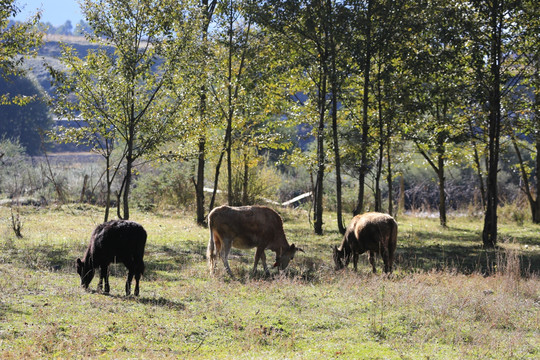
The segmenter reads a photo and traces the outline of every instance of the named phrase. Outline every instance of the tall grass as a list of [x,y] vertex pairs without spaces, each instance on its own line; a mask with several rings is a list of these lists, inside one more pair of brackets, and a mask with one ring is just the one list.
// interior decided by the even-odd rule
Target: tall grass
[[[74,270],[74,259],[84,253],[91,230],[102,218],[102,209],[90,206],[61,206],[37,209],[22,206],[23,239],[16,238],[9,225],[9,208],[0,208],[0,359],[39,358],[92,358],[285,359],[450,359],[532,359],[540,357],[540,282],[537,275],[540,252],[539,227],[524,223],[522,231],[502,230],[501,236],[507,239],[498,250],[486,252],[480,248],[480,224],[455,218],[450,229],[439,228],[437,219],[400,218],[397,263],[392,277],[380,274],[382,262],[378,260],[379,273],[374,276],[364,258],[357,274],[350,269],[333,271],[330,246],[339,243],[339,233],[328,230],[324,236],[314,236],[308,226],[307,213],[290,210],[281,211],[289,240],[307,251],[295,257],[288,270],[266,278],[262,270],[253,276],[250,272],[255,251],[234,249],[229,260],[236,279],[229,279],[220,263],[216,277],[209,276],[204,253],[208,238],[207,230],[196,225],[190,212],[147,213],[135,212],[132,219],[144,225],[149,234],[145,258],[147,268],[141,282],[141,297],[122,296],[126,273],[122,264],[113,265],[111,271],[111,295],[107,296],[79,288],[80,280]],[[325,224],[331,229],[333,220],[329,217]],[[96,289],[95,279],[90,288]]]

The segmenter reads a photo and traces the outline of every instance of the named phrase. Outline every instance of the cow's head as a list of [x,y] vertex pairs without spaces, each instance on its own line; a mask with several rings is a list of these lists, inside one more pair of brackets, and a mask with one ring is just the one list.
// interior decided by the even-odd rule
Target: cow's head
[[87,289],[94,276],[94,268],[88,264],[84,262],[79,258],[76,261],[76,266],[77,272],[81,278],[81,286]]
[[335,265],[335,270],[339,270],[345,267],[346,265],[346,258],[345,251],[342,247],[341,251],[337,246],[334,246],[333,251],[333,257]]
[[283,251],[279,254],[276,257],[276,262],[273,267],[279,267],[280,270],[284,270],[288,265],[290,261],[294,258],[296,252],[299,251],[304,252],[304,250],[300,248],[297,248],[293,243],[289,248]]

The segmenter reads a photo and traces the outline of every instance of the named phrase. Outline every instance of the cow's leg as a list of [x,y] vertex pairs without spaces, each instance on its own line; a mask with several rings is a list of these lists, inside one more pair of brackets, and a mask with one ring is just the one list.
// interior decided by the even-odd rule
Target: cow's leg
[[144,262],[141,258],[140,261],[137,261],[137,265],[135,267],[135,285],[134,294],[135,296],[139,296],[139,285],[140,279],[142,275],[144,272],[145,264],[144,266]]
[[373,273],[376,273],[375,260],[375,254],[374,252],[370,250],[368,255],[369,261],[372,266],[372,269]]
[[357,271],[357,265],[359,258],[359,254],[358,252],[354,252],[353,255],[353,263],[354,271]]
[[385,273],[391,273],[392,271],[393,253],[392,255],[388,248],[383,248],[382,254],[384,265],[384,269]]
[[101,268],[100,271],[99,280],[97,286],[97,292],[102,292],[103,290],[103,282],[102,269],[104,268]]
[[128,275],[125,287],[126,295],[127,296],[129,296],[131,293],[131,283],[133,279],[134,275],[134,272],[132,268],[130,268],[128,272]]
[[100,268],[100,279],[98,285],[98,291],[102,291],[103,289],[103,282],[105,283],[104,286],[104,293],[108,293],[110,292],[109,279],[108,265],[102,265]]
[[139,284],[141,276],[141,274],[140,272],[136,272],[135,275],[135,287],[134,294],[135,296],[139,296]]
[[233,275],[228,262],[228,256],[230,251],[232,240],[230,242],[229,239],[224,238],[223,245],[220,254],[221,257],[225,268],[228,274],[232,277],[233,277]]
[[256,251],[254,265],[253,270],[253,274],[255,274],[259,259],[261,260],[265,273],[268,277],[269,273],[269,271],[267,266],[265,253],[264,248],[259,247]]
[[391,273],[392,273],[392,269],[393,265],[394,255],[393,250],[389,250],[388,253],[388,272]]

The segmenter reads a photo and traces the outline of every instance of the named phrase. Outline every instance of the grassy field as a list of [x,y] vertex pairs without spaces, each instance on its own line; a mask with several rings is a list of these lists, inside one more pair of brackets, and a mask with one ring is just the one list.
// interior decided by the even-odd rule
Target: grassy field
[[[437,219],[399,217],[398,251],[394,274],[390,277],[381,275],[382,260],[378,260],[378,274],[372,275],[364,255],[357,274],[350,269],[335,273],[331,261],[331,246],[339,243],[341,237],[333,230],[320,237],[311,233],[306,212],[281,211],[289,240],[307,251],[295,258],[285,273],[272,272],[271,278],[265,278],[262,271],[250,277],[254,251],[233,251],[229,261],[237,279],[225,277],[221,262],[215,279],[209,276],[205,258],[208,232],[194,223],[193,214],[178,212],[159,214],[135,212],[131,218],[141,223],[149,233],[145,259],[147,268],[141,282],[141,297],[124,297],[125,268],[121,265],[111,266],[111,295],[83,291],[75,268],[75,259],[83,255],[91,232],[103,217],[102,209],[73,205],[41,209],[21,208],[23,239],[14,237],[9,208],[0,206],[0,359],[60,358],[149,359],[450,359],[536,359],[540,356],[540,226],[529,224],[501,223],[499,250],[485,251],[480,246],[481,220],[451,219],[449,229],[439,228]],[[333,218],[327,217],[326,229],[336,229]],[[95,278],[90,289],[98,284]],[[269,253],[269,263],[275,257]]]

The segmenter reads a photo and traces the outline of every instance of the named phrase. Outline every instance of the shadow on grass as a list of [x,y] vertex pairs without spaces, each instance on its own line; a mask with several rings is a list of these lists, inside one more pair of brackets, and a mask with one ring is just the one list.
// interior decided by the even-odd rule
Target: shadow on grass
[[161,297],[155,298],[142,296],[140,297],[132,295],[127,296],[118,294],[109,294],[101,292],[94,290],[89,290],[90,293],[110,297],[116,299],[127,301],[136,302],[144,305],[157,306],[179,311],[185,310],[185,305],[182,303],[177,301],[171,300]]
[[[398,248],[396,252],[395,262],[397,266],[406,271],[413,271],[448,270],[460,273],[468,274],[476,272],[482,274],[489,275],[502,270],[510,266],[508,261],[516,261],[516,257],[512,256],[511,252],[502,248],[487,250],[478,245],[471,246],[449,245],[436,245],[414,246],[405,245]],[[529,252],[518,252],[517,260],[523,276],[540,273],[540,254]]]
[[[512,268],[517,264],[523,277],[540,273],[540,239],[534,236],[533,231],[516,234],[512,239],[518,246],[507,246],[504,242],[499,249],[489,250],[482,248],[480,231],[457,227],[433,230],[403,226],[398,233],[398,246],[395,256],[394,269],[407,273],[412,272],[437,270],[468,274],[477,272],[487,275],[504,270],[508,265],[509,261],[513,261]],[[206,260],[206,244],[196,241],[184,240],[164,245],[147,244],[145,259],[146,266],[144,279],[148,281],[175,281],[184,270],[193,266],[200,267]],[[18,264],[26,268],[75,273],[75,258],[82,256],[80,246],[57,246],[45,244],[20,246],[14,241],[6,241],[0,244],[0,262]],[[290,242],[295,242],[307,251],[293,260],[287,271],[288,276],[301,279],[307,282],[319,282],[323,274],[333,271],[331,247],[340,243],[341,236],[336,232],[329,232],[322,237],[308,234],[303,228],[290,231]],[[259,271],[254,275],[249,275],[252,269],[255,250],[242,250],[232,249],[229,259],[232,265],[238,264],[236,271],[239,279],[272,280],[279,277],[272,267],[275,256],[273,252],[267,251],[267,262],[273,275],[268,279],[259,265]],[[127,272],[122,263],[111,267],[111,276],[125,277]],[[362,255],[360,258],[359,271],[362,267],[369,268],[366,255]],[[378,255],[376,266],[379,274],[383,266],[382,261]],[[511,238],[506,234],[500,236],[500,241]],[[222,266],[221,260],[217,266]],[[525,245],[531,249],[524,249]]]
[[[540,273],[540,251],[508,250],[501,246],[494,249],[485,249],[482,245],[480,232],[468,229],[450,227],[450,228],[434,232],[410,229],[405,229],[398,238],[398,246],[395,258],[396,265],[406,271],[450,270],[455,272],[468,274],[477,272],[488,275],[501,271],[510,266],[509,261],[518,262],[522,277]],[[540,245],[539,240],[528,236],[516,236],[512,240],[521,245]]]

